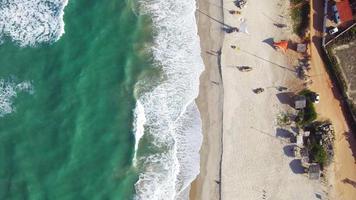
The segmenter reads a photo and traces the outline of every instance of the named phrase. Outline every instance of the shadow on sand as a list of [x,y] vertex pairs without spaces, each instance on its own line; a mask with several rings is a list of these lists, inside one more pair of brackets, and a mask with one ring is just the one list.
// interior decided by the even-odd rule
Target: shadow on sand
[[289,165],[293,173],[298,174],[302,174],[304,173],[304,169],[301,163],[301,160],[299,159],[296,159],[292,160],[289,164]]
[[348,178],[346,178],[341,181],[345,184],[349,184],[353,187],[356,188],[356,181],[352,180]]
[[277,93],[276,95],[278,99],[280,102],[280,103],[288,105],[292,107],[294,106],[293,99],[293,97],[296,95],[292,92],[283,92],[281,93]]
[[291,145],[287,145],[283,147],[284,154],[289,157],[295,157],[294,150],[295,145],[293,144]]
[[267,44],[273,48],[274,49],[276,49],[274,45],[274,39],[272,38],[268,38],[262,41],[262,42]]
[[292,135],[293,134],[289,131],[285,129],[281,128],[277,128],[276,131],[276,137],[287,139],[291,137]]
[[352,155],[354,159],[355,164],[356,162],[356,141],[355,137],[352,132],[345,132],[344,135],[346,139],[349,144],[349,148],[351,149]]

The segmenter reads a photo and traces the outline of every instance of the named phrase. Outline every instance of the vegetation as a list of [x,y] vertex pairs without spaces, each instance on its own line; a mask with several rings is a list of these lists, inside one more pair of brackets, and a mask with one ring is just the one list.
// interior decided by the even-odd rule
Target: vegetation
[[287,113],[281,113],[281,114],[277,116],[277,124],[282,127],[286,126],[291,124],[291,121],[289,115],[291,114]]
[[328,158],[327,159],[327,154],[323,146],[315,142],[311,144],[309,148],[310,148],[310,151],[309,151],[311,155],[310,156],[312,162],[314,162],[319,163],[321,167],[325,166],[327,162]]
[[303,38],[309,25],[309,19],[310,7],[308,2],[304,0],[290,0],[290,1],[292,5],[291,13],[291,17],[293,21],[293,31],[299,36]]
[[312,101],[313,95],[315,95],[315,92],[312,91],[308,89],[305,89],[301,91],[297,94],[305,96],[307,99],[307,100]]
[[313,122],[317,117],[317,113],[316,113],[314,105],[312,101],[313,95],[315,95],[315,93],[307,89],[300,91],[299,95],[302,95],[306,97],[306,106],[303,110],[299,111],[297,118],[297,123],[302,126],[304,126]]
[[310,161],[319,163],[322,167],[328,165],[332,160],[334,153],[333,143],[335,138],[335,134],[331,124],[330,121],[326,120],[327,121],[316,121],[310,124],[306,127],[303,129],[308,132],[309,130],[310,134],[307,140],[307,144],[306,146],[308,149]]

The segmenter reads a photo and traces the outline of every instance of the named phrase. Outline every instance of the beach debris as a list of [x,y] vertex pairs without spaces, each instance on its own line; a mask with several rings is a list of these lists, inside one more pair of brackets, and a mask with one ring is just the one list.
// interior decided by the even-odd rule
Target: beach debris
[[239,32],[240,32],[244,33],[249,34],[249,33],[247,29],[247,24],[246,19],[242,18],[240,19],[241,23],[239,27]]
[[212,81],[210,82],[216,85],[219,85],[219,82],[215,81]]
[[262,88],[255,88],[257,89],[253,89],[253,91],[256,95],[257,94],[264,92],[264,89]]
[[233,10],[229,10],[229,13],[233,15],[238,15],[242,13],[239,11]]
[[234,45],[229,46],[233,49],[236,49],[236,46]]
[[287,90],[288,90],[288,88],[283,86],[277,86],[276,89],[281,92]]
[[223,27],[223,30],[227,33],[239,32],[239,29],[236,27]]
[[252,70],[252,67],[246,66],[236,66],[237,69],[242,72],[248,72]]
[[285,28],[288,26],[286,24],[278,23],[274,23],[272,24],[278,28]]

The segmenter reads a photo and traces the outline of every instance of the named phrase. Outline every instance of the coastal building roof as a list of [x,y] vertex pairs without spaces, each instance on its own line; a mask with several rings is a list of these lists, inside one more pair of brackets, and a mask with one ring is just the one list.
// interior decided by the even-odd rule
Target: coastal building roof
[[320,177],[320,165],[316,163],[314,163],[310,165],[308,171],[309,179],[316,180],[318,180]]
[[295,108],[298,109],[302,109],[306,107],[306,97],[302,95],[299,95],[295,97]]
[[345,23],[346,22],[351,21],[353,20],[352,11],[349,0],[343,0],[336,2],[337,9],[339,13],[341,21],[341,23]]

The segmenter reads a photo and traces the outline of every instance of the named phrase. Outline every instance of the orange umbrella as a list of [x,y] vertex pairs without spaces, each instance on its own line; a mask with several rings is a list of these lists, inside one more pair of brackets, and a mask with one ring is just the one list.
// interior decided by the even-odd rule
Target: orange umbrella
[[282,49],[285,53],[288,48],[288,41],[284,40],[283,40],[279,42],[274,42],[274,46],[281,49]]

